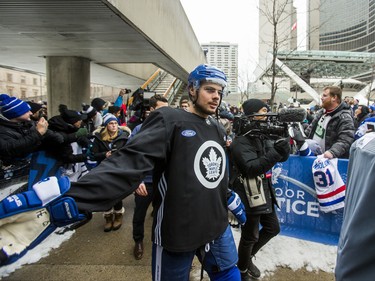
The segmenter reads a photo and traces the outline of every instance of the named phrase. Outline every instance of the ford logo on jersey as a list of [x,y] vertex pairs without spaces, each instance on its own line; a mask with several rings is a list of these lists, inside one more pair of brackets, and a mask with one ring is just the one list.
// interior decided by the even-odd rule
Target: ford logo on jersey
[[181,132],[182,136],[188,137],[192,137],[196,135],[196,132],[192,130],[185,130]]

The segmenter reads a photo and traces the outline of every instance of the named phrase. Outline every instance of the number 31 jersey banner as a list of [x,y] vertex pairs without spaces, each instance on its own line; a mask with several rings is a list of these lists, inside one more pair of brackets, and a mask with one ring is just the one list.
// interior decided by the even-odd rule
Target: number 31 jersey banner
[[287,161],[282,163],[277,163],[272,170],[272,183],[275,190],[276,198],[279,206],[278,215],[281,226],[282,234],[306,240],[333,245],[337,245],[343,219],[343,211],[345,195],[345,184],[347,176],[348,159],[329,159],[317,157],[307,157],[291,155]]
[[336,210],[344,207],[345,191],[346,187],[339,173],[337,165],[338,161],[338,158],[329,159],[321,157],[317,157],[313,163],[312,170],[316,192],[320,208],[320,210],[324,212],[328,212]]

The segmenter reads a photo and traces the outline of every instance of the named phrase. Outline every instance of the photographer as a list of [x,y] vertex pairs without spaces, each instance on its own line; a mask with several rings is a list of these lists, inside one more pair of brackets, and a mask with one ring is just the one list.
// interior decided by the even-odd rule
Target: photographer
[[[253,257],[268,241],[279,233],[280,228],[275,208],[276,200],[271,184],[269,170],[278,162],[286,161],[289,157],[290,149],[289,138],[281,138],[275,141],[260,133],[250,134],[237,135],[230,146],[231,155],[234,167],[230,182],[234,191],[238,193],[245,206],[247,221],[242,227],[241,236],[238,249],[238,267],[241,273],[241,280],[251,280],[251,277],[256,278],[260,277],[260,271],[252,262]],[[259,116],[254,116],[252,122],[264,123],[267,117],[260,115],[268,113],[268,109],[266,104],[260,100],[256,99],[250,99],[245,101],[242,107],[245,115],[248,116],[255,114],[260,114]],[[258,229],[260,223],[262,228]]]
[[30,117],[32,115],[31,108],[27,103],[15,97],[8,96],[7,94],[0,94],[0,158],[4,165],[16,165],[28,158],[32,152],[39,151],[42,147],[42,142],[44,139],[48,129],[48,122],[43,118],[37,122],[33,122]]
[[46,107],[43,107],[43,105],[29,101],[27,101],[28,105],[30,106],[30,110],[32,113],[32,115],[30,117],[31,120],[36,121],[40,121],[38,120],[42,117],[44,117],[45,120],[47,120],[47,112]]

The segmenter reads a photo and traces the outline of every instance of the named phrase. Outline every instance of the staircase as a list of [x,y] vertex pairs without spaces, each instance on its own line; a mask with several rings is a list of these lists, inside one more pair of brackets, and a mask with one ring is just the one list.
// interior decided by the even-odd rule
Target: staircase
[[181,83],[181,84],[178,90],[174,96],[171,102],[170,101],[170,106],[174,107],[178,107],[179,106],[179,102],[180,100],[183,95],[187,95],[187,93],[186,89],[187,85],[184,83],[180,81]]
[[184,94],[186,88],[186,84],[181,81],[170,74],[166,72],[159,69],[157,74],[155,73],[153,78],[144,85],[144,88],[147,88],[148,90],[156,93],[162,95],[167,98],[170,106],[173,107],[177,107],[182,95]]
[[170,74],[165,72],[165,74],[158,77],[159,81],[158,81],[159,83],[155,85],[156,86],[152,89],[151,90],[155,92],[156,92],[156,94],[164,95],[168,90],[171,84],[174,82],[175,78],[175,77]]

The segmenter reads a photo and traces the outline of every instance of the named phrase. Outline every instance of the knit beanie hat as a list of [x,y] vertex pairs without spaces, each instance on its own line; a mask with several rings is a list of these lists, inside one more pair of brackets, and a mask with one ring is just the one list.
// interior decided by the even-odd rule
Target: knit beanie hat
[[120,111],[121,108],[118,106],[109,106],[108,108],[108,112],[114,114],[115,114],[119,111]]
[[6,94],[1,94],[0,97],[0,111],[3,116],[8,119],[13,119],[23,115],[28,112],[29,112],[31,108],[30,107],[27,103],[15,97],[11,97]]
[[94,107],[89,105],[83,104],[83,108],[82,113],[87,115],[90,118],[94,117],[97,113],[97,111]]
[[103,125],[106,126],[107,126],[109,122],[114,121],[118,122],[118,120],[113,114],[109,113],[108,113],[104,115],[103,118]]
[[361,105],[361,112],[358,116],[358,119],[360,119],[369,114],[370,113],[369,109],[370,108],[364,105]]
[[78,121],[83,120],[82,115],[80,115],[77,111],[71,110],[68,109],[66,105],[60,104],[59,106],[59,110],[64,121],[72,125]]
[[244,102],[242,106],[244,114],[246,115],[250,115],[258,112],[261,108],[266,107],[267,109],[267,104],[262,101],[258,99],[249,99]]
[[106,103],[103,99],[99,98],[95,98],[91,101],[91,105],[98,111],[101,111]]
[[30,110],[33,114],[39,111],[42,107],[42,105],[38,103],[30,102],[32,101],[27,101],[27,102],[31,109]]

